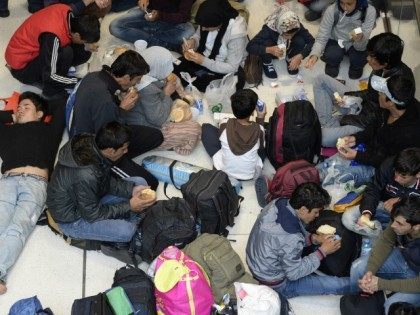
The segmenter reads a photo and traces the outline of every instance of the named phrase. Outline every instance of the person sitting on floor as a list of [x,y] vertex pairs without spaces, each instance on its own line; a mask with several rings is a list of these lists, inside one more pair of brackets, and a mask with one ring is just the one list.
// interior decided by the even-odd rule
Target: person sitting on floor
[[327,169],[329,165],[336,164],[335,168],[337,172],[329,181],[337,179],[341,183],[354,179],[357,187],[368,182],[374,174],[374,171],[387,157],[392,156],[405,149],[411,147],[420,147],[420,107],[420,103],[414,98],[415,90],[415,82],[398,73],[388,78],[384,78],[377,76],[372,77],[371,82],[372,88],[379,92],[379,104],[381,108],[381,118],[378,124],[372,125],[366,129],[351,136],[346,136],[342,138],[338,153],[316,166],[320,172],[320,177],[324,185],[331,184],[333,182],[324,182],[327,175]]
[[[316,183],[306,183],[297,186],[290,199],[277,199],[268,204],[259,215],[251,231],[246,248],[246,261],[251,272],[256,280],[262,284],[270,286],[277,292],[287,298],[305,295],[338,294],[350,293],[350,279],[330,276],[320,276],[312,274],[319,268],[322,259],[341,248],[341,240],[334,240],[333,235],[324,235],[310,234],[305,230],[305,226],[318,217],[324,206],[329,204],[330,198],[329,193]],[[304,248],[313,244],[320,245],[315,252],[303,257],[302,252]]]
[[[102,126],[111,121],[118,121],[122,119],[121,112],[131,110],[135,105],[139,97],[137,91],[134,86],[139,83],[143,75],[149,72],[149,67],[142,57],[136,51],[128,50],[123,53],[112,63],[110,67],[104,65],[101,71],[93,72],[85,76],[70,97],[68,103],[72,100],[74,102],[73,113],[73,119],[70,127],[71,135],[82,133],[96,133]],[[160,145],[163,141],[163,137],[161,131],[152,127],[136,125],[131,125],[132,135],[127,153],[117,160],[113,169],[114,173],[119,177],[136,176],[143,177],[154,190],[158,187],[158,180],[141,166],[131,160],[131,159]]]
[[[47,110],[47,104],[43,98],[32,92],[25,92],[20,95],[16,115],[11,111],[0,111],[0,156],[2,160],[0,184],[0,285],[0,294],[4,294],[6,290],[6,279],[7,271],[13,266],[24,247],[26,241],[33,230],[40,215],[44,209],[47,187],[48,175],[52,168],[57,150],[65,127],[64,118],[64,102],[49,105],[51,111]],[[52,113],[52,120],[49,124],[42,121],[48,112]]]
[[374,244],[372,249],[370,255],[366,255],[353,262],[351,269],[351,281],[354,292],[359,289],[368,294],[373,294],[379,290],[396,292],[391,296],[387,298],[384,305],[386,315],[391,305],[396,302],[407,302],[420,307],[420,205],[420,198],[415,196],[402,198],[398,203],[394,205],[391,215],[392,222],[380,236]]
[[372,182],[367,185],[359,209],[355,207],[344,212],[342,218],[343,225],[348,229],[357,233],[368,236],[374,234],[378,236],[381,230],[380,226],[375,226],[376,231],[372,231],[369,227],[373,222],[369,223],[373,218],[379,221],[385,230],[390,220],[390,213],[395,203],[405,196],[416,196],[420,197],[420,148],[409,148],[400,152],[397,156],[386,159],[376,171]]
[[299,21],[297,14],[292,11],[285,5],[281,5],[276,8],[274,12],[267,17],[261,31],[248,43],[247,48],[248,53],[261,56],[263,64],[263,70],[266,77],[270,79],[277,79],[277,73],[272,62],[274,58],[285,58],[287,66],[287,70],[290,75],[298,74],[301,61],[308,56],[312,48],[314,42],[314,38],[308,31]]
[[376,19],[376,9],[365,0],[336,0],[336,3],[330,5],[323,14],[320,27],[311,52],[310,57],[307,61],[305,66],[311,69],[322,55],[322,59],[325,63],[325,73],[334,78],[338,76],[340,64],[343,59],[344,55],[348,55],[350,64],[348,74],[350,79],[357,79],[361,77],[363,73],[363,69],[366,63],[367,52],[366,48],[371,32],[375,25]]
[[64,89],[73,86],[78,82],[77,78],[68,76],[69,67],[85,63],[90,57],[92,51],[97,49],[96,45],[88,45],[99,41],[100,35],[100,24],[96,17],[88,15],[77,16],[77,8],[62,4],[55,4],[39,11],[27,18],[14,34],[10,40],[5,52],[5,59],[12,76],[24,84],[35,85],[42,85],[43,96],[50,99],[67,95]]
[[[315,106],[322,128],[322,144],[326,147],[335,147],[338,138],[361,131],[371,124],[376,124],[380,116],[380,107],[378,101],[378,92],[371,87],[371,79],[373,75],[379,76],[387,78],[398,73],[411,80],[414,80],[413,72],[408,66],[401,61],[404,48],[404,43],[397,35],[390,33],[381,33],[370,38],[367,45],[368,56],[367,61],[372,69],[368,82],[368,86],[366,90],[358,91],[350,91],[346,85],[327,75],[323,74],[317,76],[313,86]],[[354,113],[350,114],[349,109],[343,108],[344,103],[336,100],[334,96],[336,91],[343,100],[349,97],[360,97],[362,106],[361,110],[358,114]],[[336,108],[342,115],[332,115]]]
[[180,58],[181,63],[175,66],[175,72],[178,76],[182,72],[188,72],[193,77],[197,77],[193,85],[203,92],[211,81],[218,79],[229,73],[238,73],[238,78],[237,89],[242,89],[245,83],[243,68],[242,67],[246,58],[246,46],[248,42],[247,33],[247,24],[244,18],[229,4],[228,0],[206,0],[200,6],[197,12],[195,20],[199,26],[196,32],[192,37],[187,39],[182,46],[184,56]]
[[111,165],[127,153],[130,140],[131,130],[128,126],[115,122],[109,122],[99,129],[96,135],[84,133],[75,136],[65,144],[59,152],[58,161],[47,189],[47,205],[51,216],[65,235],[77,239],[95,240],[107,242],[130,242],[135,232],[142,213],[155,202],[156,198],[150,199],[141,198],[140,193],[148,187],[144,185],[136,185],[132,182],[111,176]]
[[194,27],[189,21],[193,0],[180,0],[176,1],[166,0],[138,0],[138,8],[133,8],[124,15],[112,21],[109,27],[110,34],[129,42],[134,42],[137,40],[145,40],[149,46],[161,46],[171,50],[181,52],[181,46],[183,42],[183,38],[189,38],[194,32]]
[[[227,122],[220,125],[220,129],[210,124],[203,124],[202,129],[202,140],[205,150],[213,160],[213,164],[216,169],[224,171],[228,175],[233,178],[241,180],[248,180],[256,178],[260,175],[265,156],[264,143],[264,129],[262,125],[266,114],[266,105],[261,112],[257,107],[258,95],[250,89],[236,91],[231,97],[232,111],[236,118],[230,118]],[[250,121],[250,117],[257,108],[257,115],[256,122]]]

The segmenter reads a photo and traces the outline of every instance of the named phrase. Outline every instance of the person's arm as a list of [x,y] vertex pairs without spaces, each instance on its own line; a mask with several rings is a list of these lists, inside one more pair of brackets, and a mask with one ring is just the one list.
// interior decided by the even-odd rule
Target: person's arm
[[145,118],[148,123],[159,129],[160,129],[167,120],[170,114],[172,101],[170,96],[166,95],[162,90],[152,83],[147,87],[140,92],[139,102],[141,102],[140,106],[142,106]]
[[376,168],[379,168],[381,164],[385,159],[387,155],[384,155],[384,151],[383,149],[379,147],[375,147],[374,149],[370,148],[367,148],[364,152],[358,151],[355,156],[354,160],[364,165],[368,165],[373,166]]
[[378,278],[378,290],[384,290],[396,292],[413,293],[419,293],[420,291],[420,276],[414,278],[387,280],[389,279]]
[[174,13],[159,11],[159,15],[158,19],[167,22],[175,24],[185,23],[189,21],[191,13],[191,9],[193,2],[193,0],[181,0],[179,6],[178,12],[172,12]]
[[336,3],[328,7],[322,17],[322,18],[318,33],[317,35],[310,54],[315,56],[319,59],[323,52],[328,41],[331,37],[332,30],[334,22],[334,15],[335,7]]
[[370,4],[366,10],[366,14],[364,23],[362,23],[361,27],[363,36],[361,40],[355,41],[353,42],[353,46],[356,50],[361,51],[367,50],[366,49],[366,47],[372,31],[375,25],[376,19],[376,9],[371,5]]
[[108,100],[108,101],[101,104],[91,104],[93,105],[91,109],[93,126],[94,124],[95,133],[97,133],[100,128],[107,123],[113,121],[119,121],[119,109],[117,105],[113,100]]
[[230,40],[227,44],[227,57],[225,61],[219,61],[212,59],[210,59],[204,56],[203,62],[201,65],[214,72],[224,74],[232,73],[237,71],[242,61],[243,57],[246,53],[247,37],[242,37]]
[[44,33],[39,36],[40,50],[41,51],[45,52],[42,57],[45,59],[41,62],[45,65],[41,73],[43,81],[47,81],[49,79],[53,80],[56,84],[64,87],[69,86],[73,86],[78,82],[78,78],[71,78],[63,75],[57,74],[58,52],[60,47],[60,43],[59,38],[55,35],[51,33]]
[[116,196],[123,197],[129,199],[131,198],[134,185],[132,182],[124,180],[111,176],[110,179],[110,184],[108,193]]
[[61,0],[56,2],[66,3],[69,4],[71,8],[74,15],[78,15],[83,14],[83,10],[88,6],[93,3],[96,3],[97,6],[102,9],[106,7],[111,5],[111,1],[109,0],[79,0],[75,1],[69,0]]
[[270,29],[267,25],[263,25],[263,26],[259,33],[252,38],[252,39],[247,45],[246,49],[250,54],[262,56],[262,55],[266,54],[266,48],[268,47],[275,46],[277,45],[277,41],[279,34],[276,32]]
[[310,53],[313,47],[315,40],[314,38],[306,28],[301,25],[301,27],[297,34],[294,36],[297,36],[302,37],[305,43],[303,50],[299,53],[302,54],[303,58],[306,58]]
[[375,242],[370,254],[368,262],[366,271],[371,271],[374,275],[378,271],[390,254],[394,248],[396,243],[397,238],[395,233],[391,227],[391,225],[388,225],[384,232],[380,235],[376,242]]
[[380,168],[375,171],[375,175],[372,182],[368,184],[363,196],[360,207],[360,213],[362,214],[369,213],[372,219],[375,215],[377,206],[378,206],[382,193],[386,186],[391,180],[393,175],[393,164],[394,158],[392,157],[386,160],[381,164]]

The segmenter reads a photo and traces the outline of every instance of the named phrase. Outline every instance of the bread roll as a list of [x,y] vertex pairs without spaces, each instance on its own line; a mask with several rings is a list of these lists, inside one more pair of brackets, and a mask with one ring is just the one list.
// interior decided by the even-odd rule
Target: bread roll
[[326,225],[321,225],[316,231],[317,234],[331,235],[335,234],[336,230],[337,229],[329,225],[325,224]]
[[342,138],[338,138],[337,141],[336,145],[337,149],[339,149],[345,146],[345,140]]
[[375,229],[375,223],[368,218],[367,216],[363,215],[360,218],[360,222],[362,223],[371,229]]
[[156,192],[154,190],[150,189],[146,189],[142,190],[139,196],[140,199],[147,200],[152,200],[156,198]]
[[339,93],[338,92],[334,92],[334,94],[333,94],[335,99],[336,99],[337,102],[342,103],[343,101],[343,100]]
[[167,78],[167,81],[173,81],[177,80],[178,77],[173,73],[170,73]]

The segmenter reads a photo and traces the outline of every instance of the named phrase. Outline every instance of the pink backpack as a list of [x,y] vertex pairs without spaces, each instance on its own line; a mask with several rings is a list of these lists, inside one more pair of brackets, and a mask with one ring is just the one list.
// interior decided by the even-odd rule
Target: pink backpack
[[199,264],[194,261],[175,246],[169,246],[159,255],[156,262],[155,285],[155,291],[157,311],[158,315],[209,315],[214,301],[209,280],[205,272]]

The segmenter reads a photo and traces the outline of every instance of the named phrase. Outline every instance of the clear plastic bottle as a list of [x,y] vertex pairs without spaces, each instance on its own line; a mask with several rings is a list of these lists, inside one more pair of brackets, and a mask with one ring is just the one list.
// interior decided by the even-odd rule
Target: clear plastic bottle
[[371,244],[371,240],[368,238],[363,238],[362,240],[361,253],[360,257],[368,256],[370,253],[372,247]]

